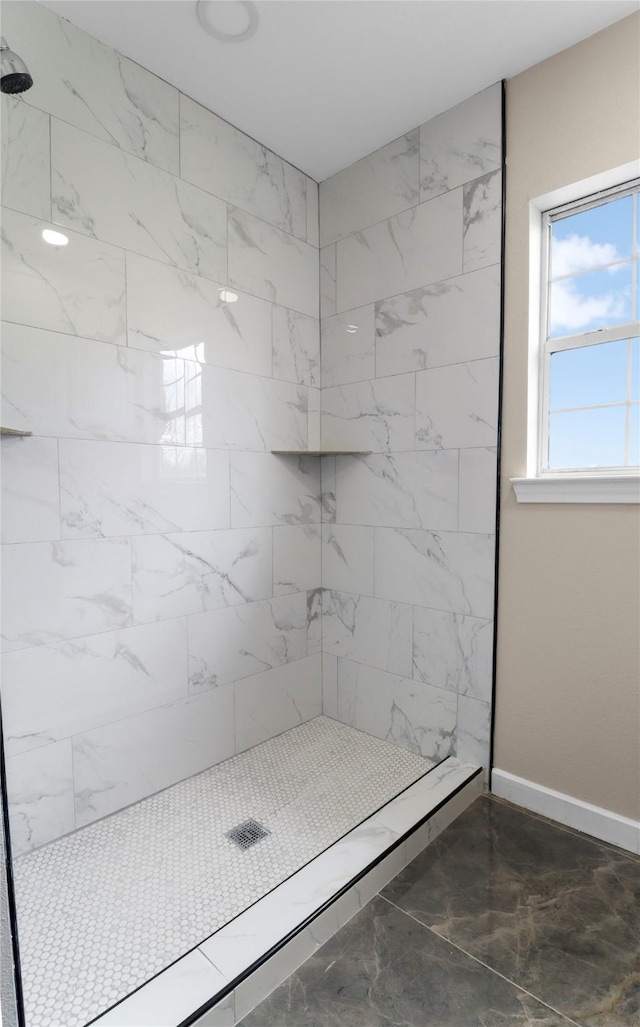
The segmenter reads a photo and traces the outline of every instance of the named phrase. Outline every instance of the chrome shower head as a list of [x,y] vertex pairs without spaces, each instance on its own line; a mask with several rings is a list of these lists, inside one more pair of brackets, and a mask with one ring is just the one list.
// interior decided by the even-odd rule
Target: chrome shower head
[[33,80],[23,60],[10,49],[4,37],[0,37],[0,88],[2,92],[12,94],[21,93],[29,89],[33,84]]

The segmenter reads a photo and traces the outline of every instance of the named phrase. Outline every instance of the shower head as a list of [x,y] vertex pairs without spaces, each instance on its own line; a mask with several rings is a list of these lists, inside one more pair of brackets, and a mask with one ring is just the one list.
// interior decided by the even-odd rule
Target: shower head
[[5,38],[0,36],[0,88],[2,92],[12,94],[21,93],[29,89],[33,84],[33,80],[23,60],[9,48]]

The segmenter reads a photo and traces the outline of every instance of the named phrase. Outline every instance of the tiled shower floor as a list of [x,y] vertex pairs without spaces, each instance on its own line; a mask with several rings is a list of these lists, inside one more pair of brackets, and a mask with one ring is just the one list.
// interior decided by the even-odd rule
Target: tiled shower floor
[[[18,859],[14,867],[27,1027],[78,1027],[84,1025],[202,941],[429,770],[432,762],[325,717],[319,717],[122,811]],[[248,818],[255,818],[272,833],[244,853],[231,844],[224,833]]]

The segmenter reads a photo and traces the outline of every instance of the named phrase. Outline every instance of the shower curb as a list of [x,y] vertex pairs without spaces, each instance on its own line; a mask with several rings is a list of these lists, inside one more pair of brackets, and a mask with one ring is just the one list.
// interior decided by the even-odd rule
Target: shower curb
[[92,1021],[96,1027],[234,1027],[348,921],[485,790],[482,768],[449,756],[430,771],[263,898],[105,1014]]

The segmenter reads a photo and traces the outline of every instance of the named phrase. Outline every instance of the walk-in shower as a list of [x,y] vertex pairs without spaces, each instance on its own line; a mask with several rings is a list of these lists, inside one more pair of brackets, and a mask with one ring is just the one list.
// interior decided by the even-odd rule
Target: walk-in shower
[[497,83],[320,184],[183,93],[38,3],[5,1],[2,29],[35,74],[27,93],[3,96],[2,339],[2,720],[25,1026],[188,1027],[214,1002],[222,1024],[238,1022],[286,973],[344,922],[480,791],[489,761],[493,657],[495,502],[501,271],[502,88]]

